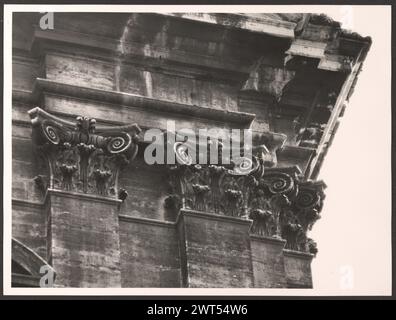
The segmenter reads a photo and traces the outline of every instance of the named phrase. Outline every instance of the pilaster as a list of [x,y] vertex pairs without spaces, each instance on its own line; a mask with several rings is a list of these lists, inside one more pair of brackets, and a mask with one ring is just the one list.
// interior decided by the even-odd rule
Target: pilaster
[[140,129],[136,124],[116,127],[96,127],[96,120],[86,117],[77,117],[75,124],[52,115],[39,108],[29,110],[32,126],[32,137],[38,157],[47,167],[46,175],[39,175],[34,179],[37,186],[44,194],[44,210],[46,214],[46,227],[47,259],[58,274],[55,286],[60,287],[121,287],[119,223],[118,212],[121,204],[128,194],[119,184],[119,172],[136,156],[138,136]]
[[253,287],[253,272],[251,258],[249,231],[251,221],[246,219],[190,210],[181,210],[177,223],[177,227],[179,236],[181,262],[182,282],[183,287],[193,288],[191,287],[232,288]]

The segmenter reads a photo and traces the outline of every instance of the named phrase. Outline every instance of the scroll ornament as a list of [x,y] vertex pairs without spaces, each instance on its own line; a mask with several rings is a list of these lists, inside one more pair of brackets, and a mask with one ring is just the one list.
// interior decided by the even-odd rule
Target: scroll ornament
[[182,208],[241,218],[252,219],[251,232],[260,236],[286,239],[286,248],[294,250],[316,254],[317,250],[315,242],[306,235],[319,218],[325,196],[323,191],[326,186],[323,182],[305,181],[298,167],[283,168],[265,167],[264,155],[255,153],[251,159],[241,157],[232,161],[231,165],[202,165],[192,164],[186,153],[179,156],[186,161],[169,167],[170,194],[165,200],[165,207],[176,212]]
[[45,184],[49,188],[70,191],[95,194],[117,198],[122,190],[118,185],[119,173],[136,155],[138,150],[138,136],[141,130],[136,124],[112,127],[100,127],[96,125],[96,120],[88,117],[77,117],[76,124],[51,115],[39,108],[35,108],[29,111],[32,125],[32,138],[42,159],[46,161],[49,171],[48,180],[43,184],[43,176],[36,179],[41,185]]

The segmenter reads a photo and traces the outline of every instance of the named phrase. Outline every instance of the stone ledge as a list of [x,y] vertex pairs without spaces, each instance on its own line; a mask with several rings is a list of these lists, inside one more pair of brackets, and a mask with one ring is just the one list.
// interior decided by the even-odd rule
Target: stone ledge
[[158,219],[152,219],[136,217],[125,215],[119,215],[119,219],[120,221],[129,222],[133,222],[142,224],[155,225],[168,228],[176,228],[176,224],[175,222],[156,220]]
[[47,189],[44,202],[45,204],[49,199],[49,195],[54,194],[52,195],[57,195],[65,197],[74,198],[78,198],[83,200],[87,200],[95,202],[100,202],[117,204],[121,204],[122,200],[117,199],[93,194],[80,193],[76,192],[59,190],[55,189]]
[[176,220],[176,224],[178,224],[180,220],[181,215],[185,215],[194,216],[203,219],[209,219],[218,221],[222,221],[231,222],[239,224],[250,225],[252,224],[252,220],[248,219],[244,219],[239,217],[235,217],[206,212],[194,210],[185,209],[181,209],[179,214]]
[[14,89],[13,87],[12,92],[12,100],[15,101],[20,101],[26,103],[32,103],[33,101],[33,96],[31,91],[22,89]]
[[44,204],[41,202],[35,202],[27,200],[19,199],[14,199],[16,198],[12,199],[12,206],[27,207],[37,209],[42,209]]
[[20,120],[14,120],[13,118],[12,123],[13,125],[21,127],[29,128],[29,129],[31,128],[31,124],[30,121]]
[[[96,57],[111,56],[115,56],[119,55],[119,39],[110,38],[67,30],[42,30],[37,27],[34,33],[32,43],[30,50],[34,56],[39,56],[49,49],[61,50],[64,52],[76,51],[72,47],[87,49],[91,52],[90,55]],[[177,63],[184,66],[201,69],[203,68],[215,73],[216,77],[225,78],[220,74],[223,72],[231,73],[238,77],[238,75],[249,72],[248,67],[239,68],[239,60],[233,59],[225,61],[223,57],[214,57],[213,55],[201,54],[189,51],[173,49],[172,51],[173,57],[165,60],[172,64]],[[159,46],[151,46],[151,49],[157,54],[149,56],[143,54],[146,44],[142,42],[134,41],[128,41],[128,47],[132,51],[122,57],[124,62],[136,60],[141,62],[148,61],[157,61],[156,56],[167,56],[168,51]]]
[[277,20],[261,17],[251,17],[247,15],[227,13],[227,16],[234,19],[235,23],[223,21],[217,18],[215,13],[156,13],[158,14],[172,17],[180,19],[190,20],[205,23],[218,25],[226,28],[230,28],[244,30],[251,32],[267,34],[270,35],[285,38],[294,38],[294,30],[297,24],[293,22]]
[[284,247],[286,244],[286,240],[278,238],[263,236],[254,234],[250,234],[251,241],[252,240],[254,240],[266,243],[270,243]]
[[290,157],[302,159],[305,159],[311,156],[315,151],[315,149],[313,148],[297,146],[290,145],[286,145],[282,147],[282,148],[279,152],[280,155],[286,157]]
[[[134,56],[128,59],[126,56],[120,63],[120,59],[112,53],[96,53],[88,51],[82,56],[84,57],[79,56],[79,60],[89,61],[93,61],[115,68],[121,65],[129,68],[133,67],[139,70],[143,70],[164,75],[180,77],[180,78],[191,79],[221,83],[233,86],[237,86],[249,76],[249,70],[245,68],[241,68],[241,70],[233,70],[223,69],[202,65],[171,60],[158,59],[154,57],[140,56]],[[56,47],[47,53],[57,57],[73,59],[75,56],[75,52],[68,52]]]
[[316,256],[310,253],[298,251],[287,249],[283,249],[283,252],[285,256],[289,256],[293,257],[298,258],[309,260],[313,259]]
[[16,285],[12,287],[40,287],[40,281],[41,277],[39,276],[26,275],[22,274],[13,273],[11,274],[12,280],[12,284]]
[[255,118],[255,114],[233,111],[214,109],[207,107],[201,107],[193,105],[182,104],[164,100],[160,100],[132,94],[114,91],[97,89],[72,85],[41,78],[37,78],[33,90],[34,101],[37,101],[43,92],[54,93],[70,96],[82,99],[96,100],[113,104],[119,104],[128,107],[133,107],[148,110],[165,112],[179,114],[205,119],[249,125]]

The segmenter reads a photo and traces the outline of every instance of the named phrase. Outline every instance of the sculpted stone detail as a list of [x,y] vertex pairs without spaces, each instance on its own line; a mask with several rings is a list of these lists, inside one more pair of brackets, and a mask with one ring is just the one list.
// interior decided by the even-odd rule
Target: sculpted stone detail
[[312,24],[327,26],[331,26],[336,28],[340,28],[340,23],[334,20],[325,14],[312,14],[311,13],[309,22]]
[[120,188],[118,194],[118,199],[122,200],[120,201],[125,201],[128,196],[128,194],[127,190],[123,189],[125,188]]
[[281,225],[282,231],[282,238],[287,240],[286,248],[317,254],[316,244],[313,240],[307,237],[307,232],[311,230],[313,225],[320,217],[320,212],[323,206],[323,201],[325,197],[324,191],[325,185],[322,181],[297,181],[297,191],[294,197],[291,198],[290,205],[286,208]]
[[250,212],[249,216],[253,221],[252,232],[263,236],[276,237],[281,238],[281,220],[285,210],[290,204],[290,199],[295,193],[295,183],[292,176],[280,171],[275,171],[275,169],[268,169],[255,187],[250,205]]
[[[55,181],[59,188],[66,190],[72,190],[77,188],[76,173],[82,166],[79,162],[79,155],[76,148],[72,148],[71,143],[65,142],[59,146],[59,152],[55,155],[55,159],[54,168],[55,174],[58,177]],[[50,150],[53,152],[55,150]]]
[[37,187],[40,191],[40,192],[45,193],[46,190],[48,185],[47,177],[43,175],[38,175],[33,178],[33,179]]
[[62,190],[96,194],[107,196],[118,197],[118,179],[119,171],[135,157],[137,152],[138,135],[141,130],[136,124],[116,127],[97,127],[95,119],[91,119],[87,117],[77,117],[75,124],[53,116],[38,108],[29,111],[32,124],[32,138],[39,152],[48,162],[50,173],[48,187]]
[[183,208],[187,208],[201,211],[205,211],[232,216],[243,216],[247,214],[247,210],[250,194],[250,185],[257,183],[257,179],[262,176],[264,168],[262,155],[253,156],[252,160],[246,157],[240,157],[231,161],[231,164],[225,165],[191,165],[189,159],[186,159],[184,163],[168,166],[171,197],[170,195],[166,200],[166,207],[176,209]]
[[245,174],[241,174],[241,169],[248,160],[243,159],[237,159],[230,165],[192,165],[187,159],[185,164],[178,164],[169,167],[170,194],[165,200],[165,208],[177,211],[183,208],[236,217],[251,219],[252,223],[251,232],[262,236],[280,238],[287,240],[286,248],[316,254],[316,243],[307,237],[307,233],[312,227],[316,220],[320,218],[319,213],[323,204],[325,185],[321,182],[304,181],[303,175],[297,167],[282,168],[266,167],[263,155],[257,152],[252,159],[253,164],[250,171]]

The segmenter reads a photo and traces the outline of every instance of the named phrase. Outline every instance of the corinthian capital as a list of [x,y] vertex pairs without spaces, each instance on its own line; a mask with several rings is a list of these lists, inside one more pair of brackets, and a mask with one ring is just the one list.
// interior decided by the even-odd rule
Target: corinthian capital
[[47,162],[49,171],[46,186],[52,189],[60,189],[78,192],[99,194],[105,196],[117,197],[119,189],[118,182],[118,172],[136,156],[138,148],[138,136],[141,130],[136,124],[123,126],[105,127],[97,126],[95,119],[78,116],[75,123],[61,119],[50,114],[39,108],[35,108],[29,111],[32,127],[32,139],[42,157]]

